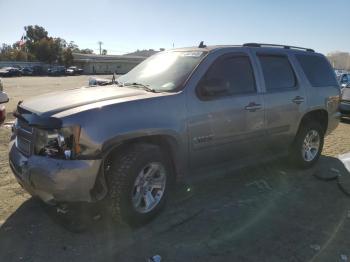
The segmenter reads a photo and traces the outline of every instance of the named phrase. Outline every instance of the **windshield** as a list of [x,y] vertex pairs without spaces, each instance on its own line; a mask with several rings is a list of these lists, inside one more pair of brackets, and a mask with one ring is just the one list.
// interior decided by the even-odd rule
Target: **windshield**
[[135,83],[148,86],[156,91],[173,91],[177,90],[203,58],[206,54],[206,52],[196,51],[164,51],[152,56],[141,63],[128,73],[118,79],[118,82],[122,84],[131,84]]

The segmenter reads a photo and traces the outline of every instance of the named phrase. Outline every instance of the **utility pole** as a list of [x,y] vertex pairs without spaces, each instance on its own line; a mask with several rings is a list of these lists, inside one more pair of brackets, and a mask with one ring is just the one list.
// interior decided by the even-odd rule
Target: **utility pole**
[[100,41],[98,42],[99,48],[99,53],[101,56],[102,52],[102,47],[101,47],[103,43],[104,42]]

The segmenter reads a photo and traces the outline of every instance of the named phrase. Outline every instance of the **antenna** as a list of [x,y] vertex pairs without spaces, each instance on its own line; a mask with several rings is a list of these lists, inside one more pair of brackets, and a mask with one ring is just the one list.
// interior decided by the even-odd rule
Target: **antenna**
[[198,47],[199,48],[206,48],[207,47],[204,43],[204,41],[201,41]]
[[102,55],[102,47],[101,47],[103,43],[102,41],[99,41],[97,42],[99,46],[99,54]]
[[114,71],[112,78],[112,84],[116,84],[116,75]]

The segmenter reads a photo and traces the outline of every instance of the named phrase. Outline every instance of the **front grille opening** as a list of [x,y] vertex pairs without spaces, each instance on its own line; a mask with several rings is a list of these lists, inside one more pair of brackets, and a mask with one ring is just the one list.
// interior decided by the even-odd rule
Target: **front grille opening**
[[15,126],[16,138],[16,146],[24,155],[29,156],[32,154],[33,142],[34,137],[33,135],[34,131],[33,128],[28,125],[25,121],[18,119],[17,120],[17,125]]

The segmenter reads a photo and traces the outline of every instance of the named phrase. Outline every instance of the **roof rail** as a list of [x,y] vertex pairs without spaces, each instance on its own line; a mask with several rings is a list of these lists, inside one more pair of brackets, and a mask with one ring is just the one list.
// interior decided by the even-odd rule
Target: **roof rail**
[[277,47],[287,49],[293,49],[302,50],[310,52],[316,52],[313,49],[300,47],[284,45],[273,44],[259,43],[246,43],[242,45],[245,47]]

